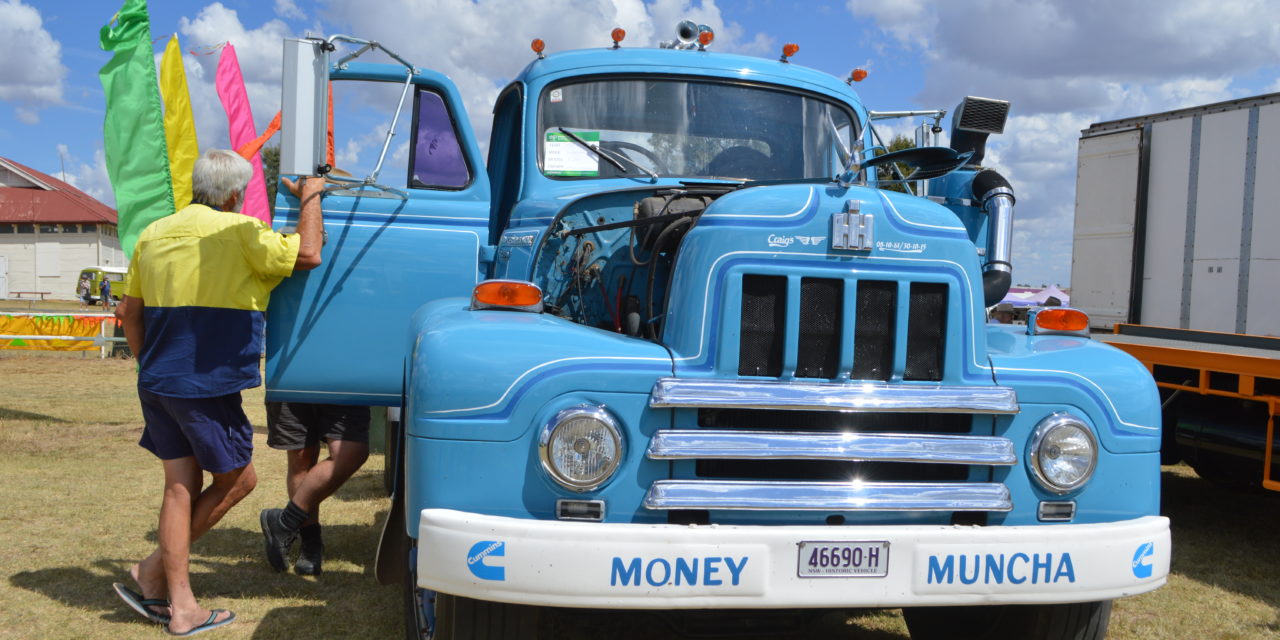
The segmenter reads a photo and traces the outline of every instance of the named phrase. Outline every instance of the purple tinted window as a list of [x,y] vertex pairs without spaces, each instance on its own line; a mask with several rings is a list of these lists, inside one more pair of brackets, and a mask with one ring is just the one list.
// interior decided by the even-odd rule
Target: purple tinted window
[[464,187],[469,181],[469,171],[461,150],[450,114],[440,96],[432,92],[422,91],[418,93],[418,109],[412,163],[412,187],[436,187],[457,188]]

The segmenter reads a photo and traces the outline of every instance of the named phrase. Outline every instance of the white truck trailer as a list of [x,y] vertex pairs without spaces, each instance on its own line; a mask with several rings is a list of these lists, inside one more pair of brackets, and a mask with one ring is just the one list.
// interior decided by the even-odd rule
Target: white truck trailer
[[1184,459],[1209,480],[1280,490],[1280,453],[1275,436],[1280,403],[1280,210],[1280,92],[1265,95],[1094,124],[1080,134],[1071,286],[1073,306],[1087,312],[1096,329],[1112,332],[1098,337],[1130,353],[1149,367],[1160,388],[1164,404],[1165,444],[1161,455],[1166,463]]

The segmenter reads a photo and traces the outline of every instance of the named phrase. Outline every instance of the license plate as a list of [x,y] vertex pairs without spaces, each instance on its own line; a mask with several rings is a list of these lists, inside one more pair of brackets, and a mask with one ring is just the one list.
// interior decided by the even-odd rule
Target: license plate
[[888,541],[829,542],[813,541],[799,542],[798,563],[798,576],[802,578],[845,577],[883,577],[887,575],[889,547]]

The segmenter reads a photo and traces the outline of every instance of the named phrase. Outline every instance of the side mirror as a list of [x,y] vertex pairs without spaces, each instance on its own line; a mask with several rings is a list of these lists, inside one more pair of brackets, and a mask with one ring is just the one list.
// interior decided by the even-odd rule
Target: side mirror
[[279,175],[311,175],[328,173],[331,167],[326,167],[328,114],[329,53],[333,48],[331,44],[319,39],[285,39],[283,48],[281,139]]

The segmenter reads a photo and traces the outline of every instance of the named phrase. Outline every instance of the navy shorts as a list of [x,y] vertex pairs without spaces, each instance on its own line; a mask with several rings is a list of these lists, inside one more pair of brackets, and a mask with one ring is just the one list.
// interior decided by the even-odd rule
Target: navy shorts
[[365,406],[357,406],[303,403],[267,402],[268,446],[280,450],[298,450],[318,445],[320,441],[338,440],[365,443],[369,441],[370,409]]
[[212,398],[181,398],[158,395],[138,388],[145,425],[139,444],[164,461],[193,455],[202,469],[212,473],[224,473],[246,466],[252,460],[253,441],[253,429],[243,410],[239,392]]

